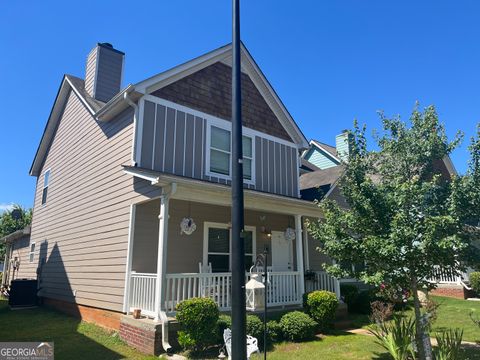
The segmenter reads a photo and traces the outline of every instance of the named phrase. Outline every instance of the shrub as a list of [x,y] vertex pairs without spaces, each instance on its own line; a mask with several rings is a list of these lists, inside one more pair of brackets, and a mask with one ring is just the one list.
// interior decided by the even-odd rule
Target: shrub
[[271,320],[267,322],[267,341],[271,343],[273,343],[280,342],[283,338],[282,327],[279,322],[272,320]]
[[341,284],[340,286],[341,296],[343,300],[348,306],[349,310],[353,307],[353,305],[357,298],[359,293],[357,286],[350,284]]
[[461,359],[461,344],[463,336],[463,329],[450,329],[442,333],[437,333],[436,336],[437,346],[434,350],[435,358],[437,360],[454,360]]
[[261,344],[263,341],[263,323],[261,319],[258,316],[254,315],[247,315],[246,322],[246,327],[247,335],[248,335],[255,337]]
[[306,340],[314,336],[317,324],[309,315],[299,311],[293,311],[282,316],[280,323],[283,335],[287,340],[295,341],[299,341]]
[[231,323],[232,325],[231,317],[228,315],[221,314],[223,315],[220,315],[218,320],[217,323],[217,338],[216,343],[219,344],[223,344],[224,342],[223,334],[225,329],[230,328],[231,330]]
[[373,289],[368,290],[360,291],[352,305],[351,310],[352,312],[357,313],[369,315],[371,312],[371,302],[378,300],[383,300],[376,296],[376,291]]
[[386,303],[378,300],[371,303],[371,311],[370,320],[371,322],[380,326],[381,324],[390,319],[393,314],[394,310],[393,312],[394,307],[392,303]]
[[203,349],[214,342],[216,337],[214,336],[219,316],[219,311],[217,306],[212,299],[204,298],[194,298],[185,300],[178,304],[176,309],[177,311],[176,317],[182,329],[178,332],[179,338],[179,344],[185,349],[197,351]]
[[469,280],[472,288],[475,293],[479,296],[480,296],[480,272],[473,272],[469,274]]
[[309,315],[318,323],[319,327],[323,330],[327,328],[332,323],[335,318],[336,310],[338,306],[338,299],[334,293],[321,290],[323,291],[315,291],[308,294],[307,301],[307,307]]
[[415,354],[413,346],[415,334],[415,321],[411,319],[399,317],[395,317],[392,321],[382,323],[378,325],[373,325],[369,330],[377,338],[377,343],[390,353],[394,360],[406,360],[411,358],[415,359]]

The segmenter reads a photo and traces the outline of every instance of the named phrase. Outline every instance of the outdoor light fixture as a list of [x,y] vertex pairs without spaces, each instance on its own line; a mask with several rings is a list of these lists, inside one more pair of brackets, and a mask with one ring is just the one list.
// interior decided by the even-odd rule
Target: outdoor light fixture
[[272,234],[271,230],[264,226],[262,226],[260,230],[262,231],[260,232],[268,237],[271,237],[272,235]]

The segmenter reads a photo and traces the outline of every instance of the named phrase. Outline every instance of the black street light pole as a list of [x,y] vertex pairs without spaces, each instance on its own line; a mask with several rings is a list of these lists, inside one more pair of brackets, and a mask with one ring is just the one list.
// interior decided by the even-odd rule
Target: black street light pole
[[244,225],[243,169],[242,132],[241,97],[241,60],[240,37],[240,15],[239,0],[232,0],[232,160],[232,217],[231,221],[232,225],[232,352],[231,356],[232,360],[244,360],[247,358],[246,339],[246,305],[245,282],[245,252],[243,231]]

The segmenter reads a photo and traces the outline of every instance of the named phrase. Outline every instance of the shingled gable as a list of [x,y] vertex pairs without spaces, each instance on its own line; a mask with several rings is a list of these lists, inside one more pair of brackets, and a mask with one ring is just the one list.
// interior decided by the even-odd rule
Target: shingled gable
[[[210,114],[228,120],[230,119],[230,86],[226,86],[230,82],[231,44],[224,46],[160,74],[154,76],[135,85],[135,90],[141,93],[155,95]],[[307,140],[242,42],[241,48],[242,56],[242,92],[244,103],[243,115],[245,126],[254,128],[263,124],[253,124],[252,110],[262,114],[265,120],[264,129],[257,129],[264,132],[273,132],[272,135],[294,142],[300,149],[308,148]],[[184,91],[188,89],[191,96],[185,96]],[[198,97],[202,98],[202,102],[194,101]],[[204,76],[213,76],[210,81]],[[196,89],[197,84],[200,88]]]
[[[231,61],[231,43],[140,82],[134,85],[130,84],[106,103],[96,100],[89,95],[85,89],[84,80],[70,75],[65,75],[60,86],[29,173],[33,176],[38,176],[62,114],[65,103],[69,93],[72,89],[96,121],[109,121],[136,101],[144,94],[151,94],[163,88],[216,63],[222,63],[215,66],[226,68]],[[266,117],[266,124],[272,125],[273,115],[277,119],[281,126],[274,126],[274,135],[294,142],[301,149],[308,148],[308,142],[303,134],[243,44],[242,45],[242,66],[246,87],[251,93],[244,98],[249,99],[256,97],[257,110],[260,109]],[[244,117],[250,120],[249,113],[250,109],[245,109]],[[246,126],[254,127],[251,122]],[[225,114],[223,117],[230,118]],[[259,99],[260,94],[263,99]],[[223,109],[227,109],[224,104]]]

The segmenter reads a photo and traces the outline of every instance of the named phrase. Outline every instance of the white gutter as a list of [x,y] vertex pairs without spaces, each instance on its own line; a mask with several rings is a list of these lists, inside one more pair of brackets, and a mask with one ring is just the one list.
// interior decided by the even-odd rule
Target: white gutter
[[135,166],[137,165],[136,158],[136,138],[138,119],[138,105],[133,102],[129,97],[129,92],[125,92],[123,96],[124,99],[127,103],[129,105],[134,109],[133,126],[132,142],[131,161],[132,165]]

